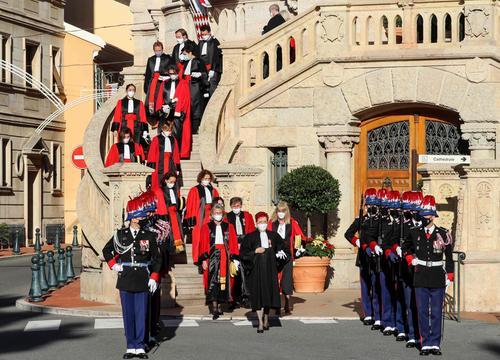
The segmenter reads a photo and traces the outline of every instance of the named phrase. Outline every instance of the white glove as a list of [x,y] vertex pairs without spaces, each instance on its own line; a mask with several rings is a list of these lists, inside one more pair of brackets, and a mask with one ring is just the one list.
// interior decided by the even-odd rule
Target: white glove
[[355,243],[356,247],[360,248],[360,241],[358,238]]
[[239,260],[233,260],[233,262],[237,268],[238,266],[239,268],[240,262]]
[[112,270],[118,272],[124,271],[123,270],[123,266],[120,264],[115,264],[112,266]]
[[195,78],[199,78],[203,75],[202,74],[201,72],[192,72],[191,75],[191,77]]
[[397,256],[398,255],[401,259],[402,255],[402,250],[400,246],[399,245],[396,249]]
[[305,250],[303,246],[302,246],[298,249],[297,250],[295,254],[297,258],[298,257],[303,253],[306,251]]
[[164,81],[170,78],[167,76],[159,76],[158,79],[160,81]]
[[216,73],[212,70],[210,70],[208,74],[209,79],[213,78],[215,74]]
[[148,131],[143,131],[142,137],[145,139],[146,139],[148,135]]
[[158,283],[153,279],[149,279],[148,284],[149,290],[152,294],[153,293],[157,290],[158,286]]
[[381,247],[378,245],[377,244],[374,248],[374,250],[375,254],[380,256],[381,254],[382,256],[383,251]]
[[175,98],[171,100],[172,103],[176,103],[178,100],[178,98]]
[[448,288],[448,286],[452,283],[445,274],[446,278],[445,280],[446,288]]
[[204,93],[203,97],[204,95],[204,98],[209,98],[210,96],[210,94],[208,93]]
[[411,261],[412,266],[417,266],[418,264],[418,260],[419,259],[416,258],[412,259],[412,263]]
[[287,257],[283,250],[280,250],[277,254],[276,252],[276,257],[280,259],[284,259],[283,260],[287,258]]

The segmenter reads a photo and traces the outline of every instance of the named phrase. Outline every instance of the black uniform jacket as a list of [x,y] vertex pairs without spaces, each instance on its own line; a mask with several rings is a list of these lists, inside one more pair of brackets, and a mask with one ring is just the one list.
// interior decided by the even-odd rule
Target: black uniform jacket
[[[212,70],[219,73],[222,73],[222,53],[219,47],[221,43],[217,39],[212,37],[207,41],[201,39],[198,45],[200,57],[203,61],[207,67],[207,70]],[[204,55],[202,54],[203,46],[207,42],[207,53]]]
[[344,236],[351,244],[355,245],[356,233],[360,241],[361,248],[358,252],[356,262],[356,266],[363,268],[368,267],[368,263],[369,259],[364,250],[373,242],[377,242],[378,236],[378,225],[379,223],[378,218],[374,217],[363,216],[361,220],[358,216],[346,231]]
[[435,288],[445,287],[446,273],[454,273],[454,265],[452,257],[453,248],[452,245],[447,245],[443,250],[435,249],[434,245],[439,233],[443,239],[446,239],[447,230],[436,226],[428,239],[424,227],[413,228],[409,232],[407,237],[408,245],[407,253],[414,255],[418,260],[435,262],[439,261],[443,261],[443,256],[445,259],[444,266],[436,266],[428,267],[420,264],[415,267],[414,272],[414,287]]
[[130,227],[125,229],[117,230],[117,237],[122,246],[128,246],[133,243],[135,244],[131,249],[123,254],[119,254],[115,249],[113,236],[103,248],[103,255],[110,268],[117,263],[136,263],[149,264],[149,267],[133,266],[124,266],[122,271],[118,273],[118,278],[116,288],[120,290],[132,292],[142,292],[148,290],[148,283],[149,277],[159,282],[159,274],[162,262],[161,255],[156,240],[155,234],[149,231],[141,229],[134,240]]

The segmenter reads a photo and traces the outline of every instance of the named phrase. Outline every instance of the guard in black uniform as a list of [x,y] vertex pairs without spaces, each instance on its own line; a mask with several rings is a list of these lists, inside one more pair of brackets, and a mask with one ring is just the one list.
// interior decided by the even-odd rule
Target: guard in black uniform
[[146,192],[128,202],[127,207],[129,226],[116,231],[114,235],[103,248],[103,256],[111,269],[118,272],[117,289],[119,289],[127,344],[127,350],[122,358],[127,359],[136,358],[147,359],[144,341],[146,333],[146,318],[148,303],[148,289],[152,294],[157,290],[161,265],[161,256],[156,241],[155,234],[140,227],[139,221],[147,217],[156,207],[152,193]]
[[371,188],[366,190],[364,198],[365,207],[361,206],[359,215],[350,226],[345,233],[345,238],[354,246],[358,248],[356,264],[360,271],[361,302],[363,310],[363,323],[366,325],[372,325],[373,329],[380,330],[380,306],[378,293],[376,285],[376,275],[374,267],[371,260],[373,253],[369,246],[372,241],[377,241],[378,229],[377,210],[377,193],[376,189]]
[[446,287],[454,280],[454,265],[452,257],[453,247],[453,242],[449,231],[434,224],[434,220],[437,216],[434,196],[426,195],[423,200],[419,214],[422,216],[422,226],[411,230],[406,238],[409,243],[408,254],[412,255],[410,264],[414,267],[414,283],[417,305],[419,329],[422,341],[420,355],[442,355],[440,347],[442,328],[442,309]]

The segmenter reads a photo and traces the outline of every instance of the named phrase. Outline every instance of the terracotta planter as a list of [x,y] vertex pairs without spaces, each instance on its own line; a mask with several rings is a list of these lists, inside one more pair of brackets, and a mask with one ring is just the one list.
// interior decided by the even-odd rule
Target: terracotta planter
[[299,293],[324,293],[328,267],[330,263],[330,259],[326,257],[325,258],[305,256],[296,260],[293,269],[293,279],[295,291]]

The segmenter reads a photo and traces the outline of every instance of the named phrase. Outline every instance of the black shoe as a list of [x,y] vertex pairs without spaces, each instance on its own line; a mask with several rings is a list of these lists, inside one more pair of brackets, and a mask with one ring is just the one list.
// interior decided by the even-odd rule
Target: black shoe
[[213,320],[217,320],[220,316],[221,315],[217,312],[213,313],[212,321]]
[[420,356],[428,356],[430,354],[430,350],[428,349],[424,349],[426,350],[420,350]]
[[393,333],[392,329],[388,329],[390,330],[384,330],[383,333],[384,336],[389,336],[393,335]]
[[263,329],[257,329],[257,333],[261,334],[265,331]]
[[140,354],[136,354],[135,357],[141,359],[149,359],[148,355],[146,353],[142,353]]
[[281,311],[282,310],[278,309],[275,311],[275,315],[279,317],[281,316]]
[[396,341],[401,342],[406,340],[406,335],[400,335],[402,334],[398,335],[397,334]]
[[269,329],[269,324],[268,326],[264,326],[263,329],[263,330],[268,331]]
[[373,326],[372,324],[371,330],[381,330],[382,326],[378,324],[374,324]]
[[416,343],[414,342],[407,342],[406,344],[406,348],[414,348],[416,347]]
[[374,320],[372,319],[363,319],[363,324],[367,326],[372,325],[374,324]]
[[136,356],[135,355],[134,353],[130,353],[128,352],[123,355],[123,359],[132,359]]
[[434,348],[430,349],[430,352],[432,355],[441,356],[442,354],[441,350],[438,348]]

